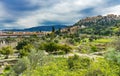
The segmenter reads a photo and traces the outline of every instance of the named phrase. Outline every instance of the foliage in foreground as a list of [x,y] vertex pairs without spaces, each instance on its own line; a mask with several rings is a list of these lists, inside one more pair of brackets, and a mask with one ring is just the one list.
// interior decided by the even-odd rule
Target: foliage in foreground
[[[20,58],[16,65],[14,65],[11,69],[10,73],[7,74],[12,76],[23,75],[21,74],[25,71],[29,71],[29,73],[27,74],[31,74],[33,72],[30,70],[33,70],[37,68],[39,66],[43,66],[47,64],[48,64],[51,59],[51,57],[46,56],[43,51],[39,50],[41,51],[38,51],[32,50],[28,56],[24,57],[21,59]],[[29,76],[31,75],[29,75],[27,75]]]
[[80,57],[76,55],[72,56],[74,57],[69,57],[68,59],[64,58],[58,58],[60,57],[52,59],[50,58],[52,57],[48,57],[43,54],[44,53],[38,52],[40,53],[36,52],[31,52],[29,56],[28,57],[24,57],[18,61],[18,62],[12,69],[10,74],[8,75],[13,76],[21,75],[24,76],[119,76],[120,74],[120,64],[119,64],[113,60],[114,61],[109,60],[108,58],[109,56],[105,58],[97,58],[94,60],[95,59],[90,59],[86,57]]

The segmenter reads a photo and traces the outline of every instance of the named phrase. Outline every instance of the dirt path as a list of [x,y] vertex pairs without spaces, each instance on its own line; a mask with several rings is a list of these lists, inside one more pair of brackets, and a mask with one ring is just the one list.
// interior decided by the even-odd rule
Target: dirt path
[[99,58],[103,58],[105,57],[98,55],[100,54],[104,54],[104,52],[97,52],[89,54],[84,54],[73,52],[75,53],[72,53],[64,55],[56,55],[53,57],[61,57],[68,58],[72,56],[77,55],[81,57],[87,57],[91,59]]

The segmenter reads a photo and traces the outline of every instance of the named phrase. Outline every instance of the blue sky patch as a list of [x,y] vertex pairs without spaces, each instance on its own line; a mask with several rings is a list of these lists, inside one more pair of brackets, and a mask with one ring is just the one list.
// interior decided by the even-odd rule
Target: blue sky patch
[[0,26],[1,24],[0,29],[10,28],[17,28],[17,26],[19,26],[18,28],[25,28],[38,26],[42,25],[59,24],[73,24],[78,21],[80,21],[78,20],[87,16],[100,15],[112,14],[116,14],[119,15],[120,13],[120,9],[119,11],[120,5],[120,0],[94,0],[96,1],[90,0],[0,0]]

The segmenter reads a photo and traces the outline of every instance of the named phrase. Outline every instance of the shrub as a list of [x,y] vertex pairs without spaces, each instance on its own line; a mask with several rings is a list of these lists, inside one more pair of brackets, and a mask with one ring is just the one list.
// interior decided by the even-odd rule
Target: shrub
[[26,56],[30,53],[33,48],[34,50],[34,47],[32,45],[28,44],[26,45],[22,48],[22,49],[18,51],[19,53],[20,58],[21,57]]
[[10,46],[6,46],[8,47],[3,47],[0,52],[2,53],[0,54],[6,55],[5,58],[6,59],[8,59],[9,55],[14,53],[14,51],[12,47]]
[[119,76],[119,72],[120,70],[118,65],[109,63],[106,59],[102,58],[98,58],[94,61],[92,61],[90,67],[89,66],[88,71],[85,76]]
[[86,57],[82,57],[82,58],[76,55],[72,56],[74,57],[71,57],[67,60],[68,64],[70,70],[76,70],[85,69],[89,68],[90,64],[90,59]]
[[120,51],[120,39],[116,39],[116,40],[117,41],[113,42],[113,46],[115,47],[116,51]]
[[59,53],[60,50],[62,53],[69,53],[70,52],[72,48],[70,46],[66,45],[62,45],[52,42],[48,43],[47,42],[44,46],[44,50],[45,48],[46,52],[53,54],[55,54]]
[[97,52],[98,50],[96,46],[91,46],[91,51],[93,52]]
[[[11,71],[13,73],[14,71],[15,75],[19,75],[25,71],[27,69],[29,62],[27,58],[28,57],[25,57],[21,59],[16,63],[18,64],[15,64]],[[11,73],[10,74],[11,76]]]
[[115,50],[114,48],[109,48],[108,51],[109,49],[108,53],[105,54],[105,57],[108,61],[116,63],[120,65],[120,52]]
[[26,40],[22,40],[24,41],[18,42],[18,45],[16,47],[17,50],[23,49],[23,47],[29,44],[30,44],[30,42]]
[[59,48],[62,50],[67,54],[67,53],[71,52],[72,48],[70,46],[66,45],[63,45]]
[[[30,75],[34,72],[31,71],[35,71],[36,68],[39,67],[46,65],[51,61],[52,61],[52,58],[50,56],[46,56],[43,51],[39,50],[40,51],[32,50],[29,55],[18,60],[17,64],[15,64],[11,70],[11,73],[10,71],[9,76],[18,76],[23,74],[21,73],[28,72],[26,73]],[[13,74],[15,75],[12,75]]]
[[59,40],[54,40],[55,43],[59,43]]
[[57,44],[53,42],[49,42],[51,43],[47,43],[43,46],[46,46],[43,48],[47,51],[46,52],[52,53],[56,51],[58,51],[59,48]]

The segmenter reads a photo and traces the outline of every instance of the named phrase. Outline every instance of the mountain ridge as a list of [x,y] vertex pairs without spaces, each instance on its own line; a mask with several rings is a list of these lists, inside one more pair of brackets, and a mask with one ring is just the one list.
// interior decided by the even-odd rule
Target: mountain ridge
[[60,29],[65,28],[68,26],[66,25],[48,25],[44,26],[38,26],[29,28],[21,29],[5,29],[1,31],[32,31],[30,32],[39,31],[52,31],[52,27],[56,28],[54,29],[56,30]]

